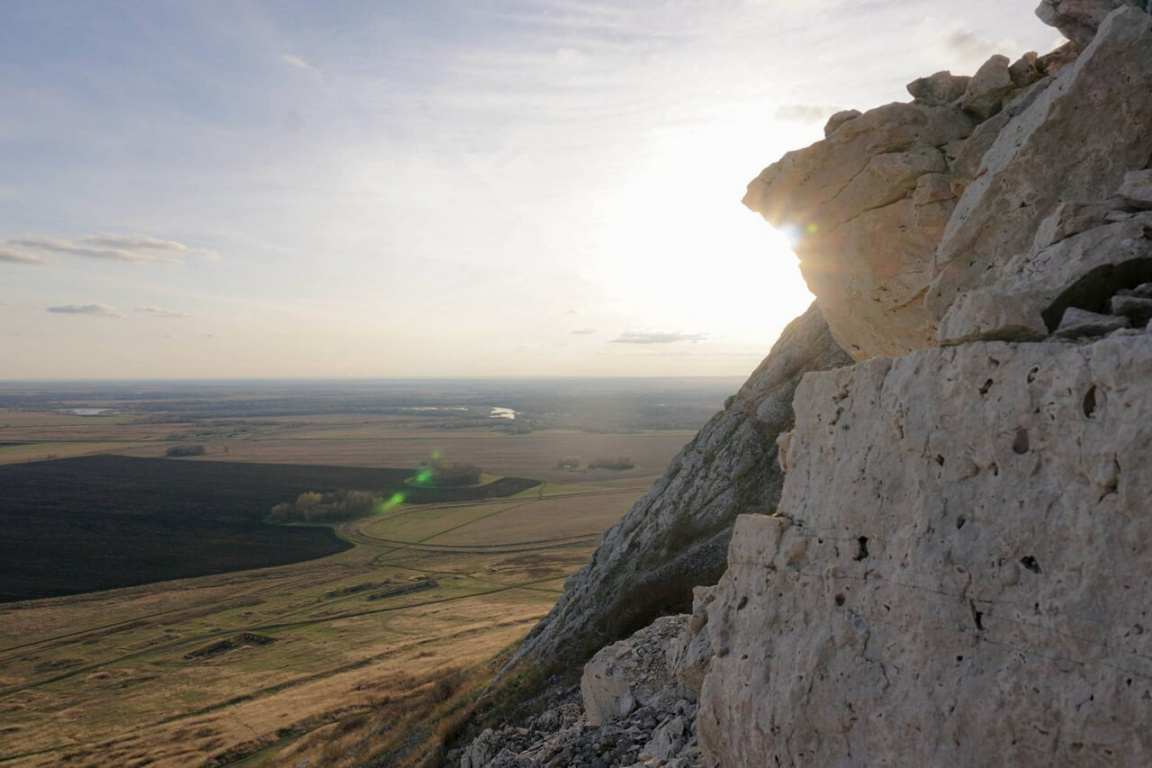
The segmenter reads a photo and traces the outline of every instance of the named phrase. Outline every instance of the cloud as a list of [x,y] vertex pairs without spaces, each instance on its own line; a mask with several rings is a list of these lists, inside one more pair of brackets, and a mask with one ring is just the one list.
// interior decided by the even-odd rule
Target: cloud
[[187,245],[171,240],[166,240],[138,234],[123,235],[108,233],[103,233],[95,235],[88,235],[81,238],[77,241],[87,245],[125,250],[157,250],[161,251],[186,252],[190,250]]
[[[936,38],[929,50],[934,50],[940,63],[945,65],[955,72],[972,73],[993,55],[1000,53],[1008,53],[1019,50],[1020,46],[1013,39],[1004,39],[996,40],[984,37],[969,29],[958,25],[953,25],[948,30],[937,33]],[[921,29],[927,27],[927,19]]]
[[980,37],[971,31],[959,29],[944,36],[941,42],[945,50],[970,60],[975,59],[986,59],[996,53],[1000,47],[998,43]]
[[173,318],[184,317],[189,317],[188,313],[151,306],[134,307],[134,312],[146,314],[155,317]]
[[665,344],[681,342],[698,342],[708,339],[707,334],[688,334],[677,332],[635,332],[627,331],[609,343],[622,344]]
[[52,313],[95,316],[102,317],[122,318],[123,316],[113,307],[103,304],[74,305],[67,305],[48,307],[46,311]]
[[284,54],[280,56],[280,61],[296,68],[312,72],[318,72],[317,68],[301,57],[289,54]]
[[149,263],[175,265],[181,265],[185,263],[172,255],[191,256],[213,260],[221,258],[219,254],[208,249],[193,247],[177,241],[136,234],[101,233],[73,239],[54,237],[32,236],[10,241],[11,244],[46,252],[58,253],[94,259],[144,264]]
[[99,248],[60,238],[44,237],[30,237],[11,241],[9,243],[39,250],[101,260],[118,261],[133,263],[154,263],[176,265],[181,265],[185,262],[169,257],[156,255],[120,248]]
[[586,328],[582,328],[571,331],[572,334],[577,335],[590,335],[596,333],[596,329]]
[[787,104],[780,107],[775,111],[774,116],[777,120],[804,123],[816,123],[825,121],[834,114],[842,110],[842,108],[828,105],[798,104]]
[[49,263],[45,259],[30,253],[0,245],[0,262],[39,265],[43,265]]

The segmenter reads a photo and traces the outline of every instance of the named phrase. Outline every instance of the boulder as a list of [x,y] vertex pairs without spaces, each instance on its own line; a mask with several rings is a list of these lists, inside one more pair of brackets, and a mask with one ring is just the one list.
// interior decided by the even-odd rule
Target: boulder
[[778,517],[740,517],[729,549],[729,569],[719,584],[707,624],[715,654],[703,687],[697,727],[709,766],[882,765],[1013,766],[1152,765],[1152,632],[1146,631],[1147,596],[1152,593],[1152,463],[1152,388],[1136,384],[1152,380],[1152,334],[1116,336],[1087,345],[982,343],[921,352],[806,377],[796,396],[796,428]]
[[1034,52],[1027,52],[1009,67],[1009,74],[1013,85],[1017,88],[1025,88],[1040,80],[1045,74],[1040,65],[1038,53]]
[[960,102],[963,109],[983,121],[1000,111],[1002,100],[1017,87],[1010,73],[1010,61],[1006,56],[995,55],[982,65],[972,78]]
[[678,642],[689,619],[686,615],[660,618],[636,634],[602,649],[584,667],[580,687],[587,724],[596,727],[610,719],[629,716],[638,705],[668,711],[680,697],[674,669],[669,662],[669,655]]
[[830,117],[827,122],[824,129],[824,135],[827,138],[834,134],[839,128],[848,122],[857,118],[862,114],[859,110],[850,109],[837,112]]
[[1056,333],[1056,337],[1062,339],[1076,339],[1106,335],[1118,329],[1130,327],[1130,322],[1127,318],[1090,312],[1073,307],[1069,307],[1065,312]]
[[1110,307],[1112,314],[1127,319],[1134,325],[1142,327],[1152,320],[1152,298],[1144,298],[1128,295],[1114,295],[1110,301]]
[[931,277],[931,259],[955,201],[943,191],[942,177],[949,172],[943,148],[969,136],[976,121],[957,107],[920,104],[889,104],[867,112],[843,125],[826,140],[787,155],[750,183],[743,203],[777,227],[790,227],[801,235],[796,250],[806,282],[816,296],[836,341],[857,360],[878,354],[895,355],[934,344],[935,323],[920,304],[923,292]]
[[[1000,278],[994,285],[969,291],[952,305],[941,323],[939,337],[941,344],[953,344],[977,340],[1034,340],[1042,336],[1043,328],[1054,332],[1069,306],[1096,313],[1111,313],[1109,303],[1112,297],[1152,279],[1152,212],[1143,213],[1112,223],[1105,223],[1068,236],[1061,234],[1102,217],[1106,205],[1066,205],[1058,208],[1051,218],[1039,227],[1033,247],[1010,261],[999,273]],[[1005,329],[1020,326],[1031,328],[1035,332],[1030,335],[1006,334]]]
[[1100,25],[1107,15],[1118,7],[1125,6],[1143,7],[1143,0],[1042,0],[1036,11],[1036,15],[1045,23],[1058,29],[1066,37],[1082,46],[1086,46],[1091,43]]
[[938,334],[940,345],[951,346],[977,341],[1041,341],[1050,333],[1038,307],[994,288],[966,293],[956,304],[941,324]]
[[1124,180],[1118,192],[1119,197],[1131,207],[1141,209],[1152,209],[1152,169],[1131,171],[1125,175]]
[[948,71],[941,71],[927,77],[920,78],[907,85],[907,90],[917,102],[929,106],[945,106],[957,101],[964,95],[972,78],[965,76],[954,76]]

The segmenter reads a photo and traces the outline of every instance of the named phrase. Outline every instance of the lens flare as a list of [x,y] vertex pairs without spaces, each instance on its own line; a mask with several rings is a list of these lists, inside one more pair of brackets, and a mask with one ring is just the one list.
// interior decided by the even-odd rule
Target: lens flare
[[381,500],[376,506],[374,510],[374,514],[383,514],[388,512],[404,503],[406,499],[406,493],[402,491],[398,491],[386,500]]

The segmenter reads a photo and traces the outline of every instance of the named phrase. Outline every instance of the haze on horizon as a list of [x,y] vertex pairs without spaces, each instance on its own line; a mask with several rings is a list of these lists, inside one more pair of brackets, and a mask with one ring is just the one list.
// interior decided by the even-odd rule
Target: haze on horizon
[[747,375],[783,329],[810,302],[784,239],[738,203],[747,182],[786,151],[813,142],[831,112],[907,99],[905,83],[943,68],[969,75],[991,54],[1050,50],[1060,41],[1031,14],[1032,3],[977,0],[962,6],[927,0],[764,0],[668,1],[522,0],[401,2],[270,0],[186,3],[167,0],[9,0],[0,14],[0,379]]

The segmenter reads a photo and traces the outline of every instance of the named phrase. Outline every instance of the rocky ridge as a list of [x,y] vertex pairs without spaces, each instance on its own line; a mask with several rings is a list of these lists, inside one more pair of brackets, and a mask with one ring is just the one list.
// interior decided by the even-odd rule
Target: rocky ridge
[[813,306],[786,329],[778,342],[751,377],[673,461],[651,490],[609,531],[587,565],[569,579],[557,605],[529,634],[508,668],[544,667],[550,671],[578,668],[603,646],[631,634],[660,616],[690,610],[694,586],[715,583],[725,569],[726,550],[736,516],[748,513],[770,514],[776,507],[784,479],[776,460],[776,435],[792,427],[791,399],[805,372],[834,368],[852,362],[832,340],[819,309]]
[[[802,230],[801,265],[834,338],[860,363],[807,374],[780,396],[756,395],[794,418],[794,426],[769,435],[770,419],[739,442],[739,452],[757,456],[739,482],[754,499],[756,482],[777,483],[762,461],[771,455],[785,472],[779,499],[738,517],[727,548],[727,568],[714,587],[696,588],[691,615],[668,617],[598,652],[584,668],[580,696],[541,716],[560,726],[491,731],[453,758],[458,765],[689,766],[836,765],[1152,765],[1152,515],[1152,325],[1152,18],[1139,0],[1045,0],[1036,13],[1074,41],[1048,56],[994,57],[969,79],[941,72],[909,85],[914,102],[832,116],[825,140],[782,159],[751,183],[745,202],[774,224]],[[669,471],[683,497],[732,457],[717,445],[713,460]],[[613,546],[629,556],[644,556],[642,537]],[[654,507],[641,503],[630,525],[643,530]],[[541,632],[531,653],[543,656],[557,639]],[[785,356],[794,342],[782,339],[772,355]],[[722,434],[741,433],[736,413]],[[674,514],[690,514],[698,501],[688,500]]]

